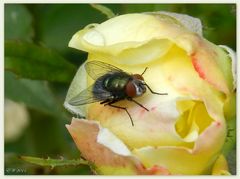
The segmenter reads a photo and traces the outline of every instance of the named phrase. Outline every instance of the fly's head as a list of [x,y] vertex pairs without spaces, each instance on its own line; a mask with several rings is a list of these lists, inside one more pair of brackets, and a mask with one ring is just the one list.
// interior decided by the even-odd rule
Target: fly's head
[[128,83],[126,87],[126,92],[129,97],[137,97],[142,95],[146,92],[146,88],[144,80],[142,76],[138,74],[136,74],[132,75],[133,79],[130,81]]
[[145,83],[144,81],[138,79],[134,79],[133,82],[134,85],[136,90],[136,96],[140,96],[144,94],[146,92],[146,88]]

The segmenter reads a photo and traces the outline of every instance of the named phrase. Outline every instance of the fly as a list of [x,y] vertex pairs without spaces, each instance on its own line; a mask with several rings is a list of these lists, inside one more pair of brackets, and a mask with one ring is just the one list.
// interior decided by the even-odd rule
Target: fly
[[163,95],[167,95],[167,93],[158,93],[153,91],[145,82],[143,76],[147,69],[147,66],[142,74],[130,74],[112,65],[103,62],[97,61],[90,61],[85,64],[85,69],[88,74],[95,82],[90,86],[86,89],[82,91],[70,100],[69,103],[70,105],[75,106],[83,105],[91,103],[99,102],[105,106],[107,105],[116,108],[120,109],[125,110],[129,117],[133,127],[134,124],[131,116],[126,107],[117,106],[113,103],[123,100],[127,100],[133,102],[147,111],[150,111],[141,104],[132,98],[142,96],[146,91],[146,87],[152,94]]

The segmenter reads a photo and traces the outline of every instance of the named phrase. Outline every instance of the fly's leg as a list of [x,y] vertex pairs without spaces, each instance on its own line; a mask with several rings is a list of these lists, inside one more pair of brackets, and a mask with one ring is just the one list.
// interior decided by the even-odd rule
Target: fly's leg
[[117,102],[120,100],[114,100],[106,104],[103,105],[108,105],[112,107],[120,109],[125,110],[129,117],[131,121],[133,127],[134,125],[134,124],[131,116],[126,107],[122,107],[114,105],[112,104]]
[[168,93],[159,93],[155,92],[145,83],[144,85],[149,89],[152,94],[163,95],[168,95]]
[[138,102],[131,98],[127,98],[128,100],[133,102],[141,107],[147,111],[150,111],[148,109]]
[[[152,94],[163,95],[168,95],[168,93],[159,93],[155,92],[145,83],[143,84],[149,89]],[[145,73],[148,68],[149,67],[146,67],[142,74],[141,75],[141,76]],[[136,103],[136,104],[140,105],[137,103]]]
[[126,107],[122,107],[111,104],[107,104],[110,106],[115,108],[122,109],[126,111],[131,121],[132,125],[133,127],[134,125],[134,124],[131,116]]
[[77,113],[73,113],[73,117],[76,118],[81,119],[79,118],[84,118],[84,117]]
[[101,102],[100,103],[100,104],[104,104],[104,105],[112,100],[109,99],[107,99]]

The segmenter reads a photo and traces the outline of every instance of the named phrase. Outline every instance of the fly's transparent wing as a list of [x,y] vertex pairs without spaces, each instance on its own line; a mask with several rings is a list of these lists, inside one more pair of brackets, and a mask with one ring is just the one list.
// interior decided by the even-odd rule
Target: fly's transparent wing
[[85,64],[85,68],[88,74],[91,78],[95,80],[104,75],[108,73],[114,73],[119,72],[123,73],[124,72],[120,69],[112,65],[99,61],[90,61]]
[[86,104],[93,103],[101,100],[98,99],[94,97],[96,96],[93,95],[93,86],[94,85],[90,86],[86,89],[82,91],[78,94],[72,98],[70,99],[69,104],[73,106],[77,106]]
[[103,101],[112,97],[111,93],[105,90],[104,89],[99,83],[97,83],[95,84],[90,86],[86,89],[82,91],[77,95],[71,99],[70,98],[69,104],[73,106],[76,106],[83,105],[96,102]]

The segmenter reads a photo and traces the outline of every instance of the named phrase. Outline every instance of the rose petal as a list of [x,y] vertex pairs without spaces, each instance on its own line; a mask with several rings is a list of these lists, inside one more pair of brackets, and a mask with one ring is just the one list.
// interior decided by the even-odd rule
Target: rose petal
[[232,93],[229,95],[228,96],[224,104],[223,111],[224,109],[224,115],[226,120],[235,119],[236,119],[236,101],[237,103],[236,99],[237,101],[236,97],[236,93]]
[[224,49],[228,52],[229,59],[231,60],[232,68],[233,84],[233,90],[236,89],[236,84],[237,80],[236,82],[237,78],[236,80],[237,72],[236,57],[236,53],[230,48],[228,46],[222,45],[220,45],[218,46]]
[[[194,174],[205,173],[209,173],[211,167],[218,155],[224,141],[226,133],[223,110],[223,106],[225,99],[224,93],[228,95],[234,89],[232,72],[230,67],[231,63],[227,54],[220,48],[203,39],[203,38],[195,33],[192,33],[189,27],[175,18],[165,15],[130,14],[126,15],[122,15],[90,28],[88,27],[74,35],[69,44],[72,47],[89,52],[89,61],[94,60],[100,60],[114,65],[128,72],[141,74],[142,69],[149,66],[149,70],[143,75],[146,82],[154,91],[161,92],[166,92],[170,95],[164,96],[156,96],[148,92],[136,100],[151,110],[147,112],[140,107],[125,101],[120,101],[117,105],[126,107],[134,120],[134,126],[132,126],[129,118],[125,111],[97,104],[92,104],[87,107],[85,113],[88,118],[100,121],[101,125],[108,128],[107,135],[103,133],[104,140],[99,140],[105,147],[120,154],[128,153],[113,147],[110,142],[103,141],[108,137],[115,139],[118,138],[123,141],[127,145],[129,149],[134,150],[136,155],[140,157],[148,169],[153,167],[154,163],[161,167],[166,168],[173,174],[181,174],[180,170],[183,170],[183,174],[188,173]],[[206,119],[203,123],[199,123],[198,119],[201,114],[201,109],[196,115],[196,119],[192,120],[187,130],[187,134],[181,137],[179,131],[177,133],[174,127],[180,112],[176,110],[176,101],[183,98],[190,100],[199,100],[204,102],[202,105],[207,111],[211,119],[211,126]],[[136,149],[139,147],[143,147],[149,145],[156,147]],[[88,85],[94,82],[88,78]],[[108,136],[108,132],[115,134]],[[185,111],[190,109],[184,107]],[[193,166],[192,161],[196,161]],[[116,144],[121,146],[120,142]]]
[[[154,91],[161,92],[166,92],[169,94],[165,96],[154,95],[148,92],[136,100],[151,110],[148,112],[135,104],[127,101],[122,101],[116,104],[127,108],[134,122],[134,128],[131,124],[130,118],[124,110],[115,109],[111,107],[101,105],[97,103],[88,105],[85,112],[87,118],[100,121],[101,125],[107,128],[127,144],[131,148],[137,148],[150,145],[153,146],[161,146],[163,145],[192,147],[193,143],[198,137],[198,129],[196,125],[192,127],[185,139],[179,136],[174,127],[179,114],[176,108],[176,101],[190,93],[188,99],[198,99],[204,101],[208,112],[213,120],[224,120],[223,110],[222,112],[223,103],[220,94],[197,75],[188,58],[189,58],[181,48],[173,47],[165,57],[157,62],[148,64],[149,69],[144,75],[145,81]],[[140,66],[115,65],[108,58],[104,58],[105,63],[110,63],[124,70],[134,73],[141,73],[144,68]],[[75,78],[73,83],[81,84],[80,76]],[[98,57],[90,53],[89,58],[90,62]],[[73,88],[74,93],[76,94],[80,92],[79,88]],[[89,84],[91,84],[93,80],[89,80]],[[99,59],[103,59],[101,55]],[[80,111],[81,115],[84,112]]]
[[116,56],[110,56],[111,59],[121,64],[136,65],[146,64],[149,62],[153,61],[166,54],[172,46],[172,42],[166,39],[160,39],[158,40],[152,40],[137,47],[132,47],[124,50]]
[[76,119],[73,118],[71,125],[66,125],[67,128],[74,140],[78,148],[81,152],[82,157],[83,157],[94,164],[96,168],[94,168],[98,174],[112,175],[116,174],[119,175],[123,174],[127,175],[132,174],[144,174],[145,170],[139,161],[135,158],[136,157],[119,155],[107,147],[97,142],[97,137],[99,133],[99,126],[96,122]]
[[233,88],[232,81],[233,80],[231,68],[231,61],[227,58],[229,58],[225,52],[219,47],[202,38],[201,37],[194,34],[186,34],[179,37],[175,40],[175,43],[186,51],[189,56],[191,56],[191,60],[193,65],[195,69],[198,73],[201,78],[205,80],[218,89],[223,92],[227,94],[228,94],[231,89]]
[[205,107],[203,103],[198,101],[189,101],[183,100],[181,101],[177,101],[177,108],[180,110],[181,114],[177,121],[175,125],[176,130],[181,137],[182,137],[184,141],[189,142],[197,141],[196,140],[201,133],[210,125],[213,120],[209,115],[207,112]]
[[158,103],[154,102],[150,99],[147,103],[143,103],[152,110],[149,112],[134,104],[128,103],[124,101],[118,103],[119,106],[127,106],[134,123],[134,126],[132,126],[130,119],[127,114],[124,110],[116,109],[109,106],[105,106],[98,104],[94,104],[89,107],[89,113],[88,118],[93,119],[99,121],[102,126],[109,129],[113,133],[127,145],[130,149],[143,146],[150,145],[154,146],[165,145],[181,145],[183,142],[176,132],[174,128],[174,124],[178,113],[175,107],[174,101],[163,101]]
[[[196,127],[191,130],[188,137],[182,140],[176,132],[174,127],[179,114],[176,110],[176,101],[180,99],[181,94],[174,90],[170,85],[172,83],[180,92],[188,91],[188,92],[193,94],[195,98],[203,98],[206,102],[208,111],[213,119],[223,119],[222,108],[223,104],[217,95],[218,93],[210,88],[208,84],[199,78],[191,65],[191,62],[187,60],[187,56],[179,49],[175,48],[172,53],[167,56],[166,60],[162,60],[159,65],[154,63],[149,65],[149,72],[147,71],[144,75],[145,81],[154,91],[163,92],[167,92],[170,94],[166,96],[160,96],[154,95],[149,92],[137,100],[151,110],[147,112],[143,109],[135,104],[125,101],[119,102],[119,105],[128,107],[135,124],[134,129],[126,112],[98,104],[92,104],[87,107],[88,111],[88,115],[87,118],[98,120],[104,127],[108,128],[131,148],[147,146],[148,145],[154,146],[169,145],[178,145],[191,147],[193,145],[188,142],[196,141],[198,131]],[[128,66],[121,66],[120,68],[124,70],[139,73],[138,71],[142,71],[141,66],[130,67]],[[89,60],[94,59],[94,55],[90,55]],[[179,75],[172,76],[172,71]],[[81,83],[80,78],[79,81],[74,81],[74,83]],[[178,53],[178,57],[175,57],[174,53]],[[170,83],[165,80],[169,79],[171,83]],[[154,77],[158,75],[158,79]],[[77,87],[75,90],[79,90]],[[182,87],[184,90],[181,91]],[[166,144],[166,139],[168,139]]]
[[220,155],[216,161],[213,167],[212,171],[212,175],[232,175],[228,172],[229,168],[228,170],[228,165],[226,160],[224,156],[222,155]]
[[[128,42],[143,42],[148,41],[155,38],[155,37],[166,36],[166,34],[172,33],[174,32],[168,32],[168,30],[172,30],[172,26],[177,27],[184,27],[179,24],[174,23],[166,20],[166,14],[162,19],[164,20],[159,22],[159,18],[155,18],[154,16],[145,14],[129,14],[125,15],[121,15],[114,18],[108,20],[99,25],[97,25],[88,32],[84,34],[83,39],[87,42],[91,44],[100,46],[99,39],[96,45],[94,42],[96,38],[92,38],[86,34],[93,31],[97,33],[104,38],[104,43],[101,43],[101,46],[110,46],[116,44]],[[161,31],[157,30],[161,28]],[[71,45],[71,40],[70,43]]]
[[216,160],[220,152],[225,139],[226,130],[225,127],[226,127],[224,122],[219,123],[214,121],[199,137],[195,144],[194,149],[188,149],[184,147],[165,146],[159,147],[146,147],[138,149],[133,150],[133,154],[135,154],[143,163],[147,167],[151,167],[157,164],[157,165],[165,167],[173,174],[184,174],[188,175],[209,174],[212,166]]
[[[158,68],[158,73],[152,75],[147,82],[152,85],[163,84],[156,89],[170,85],[164,83],[160,83],[156,76],[160,77],[165,74],[164,78],[169,80],[178,91],[190,93],[193,97],[204,101],[210,114],[214,118],[223,118],[221,95],[215,90],[208,87],[208,83],[204,83],[205,80],[211,83],[216,83],[215,86],[226,93],[228,92],[228,87],[225,82],[229,83],[231,76],[229,76],[227,65],[223,60],[219,62],[217,58],[211,61],[212,53],[214,52],[224,57],[223,52],[198,36],[188,31],[180,25],[173,21],[166,20],[166,14],[164,18],[161,16],[158,17],[144,14],[129,14],[116,17],[90,29],[86,29],[76,34],[77,37],[74,37],[69,43],[76,42],[71,46],[79,49],[89,51],[89,60],[104,59],[106,58],[110,64],[119,63],[117,64],[128,65],[124,67],[132,72],[133,67],[130,68],[130,65],[137,64],[139,65],[148,61],[148,66],[152,74],[153,68]],[[130,54],[131,50],[125,50],[123,49],[135,48],[147,43],[152,48],[151,43],[153,43],[152,38],[159,39],[169,39],[185,50],[182,50],[176,46],[169,47],[161,53],[165,56],[160,56],[158,60],[159,66],[168,66],[169,70],[167,74],[165,69],[160,69],[156,64],[154,57],[147,57],[150,55],[142,55],[142,53],[147,54],[153,54],[143,49],[135,51],[136,53]],[[94,46],[94,39],[89,38],[87,43],[83,36],[85,34],[93,30],[101,34],[102,37],[106,38],[104,46]],[[122,35],[122,30],[119,36],[119,29],[125,29],[127,26],[129,31],[129,36]],[[118,55],[113,56],[110,54],[114,53],[113,45],[116,45],[118,50]],[[207,79],[201,80],[206,70],[211,72],[206,75],[210,75]],[[145,58],[142,63],[136,58],[138,53],[141,58]],[[191,53],[195,67],[194,69],[189,56]],[[212,69],[202,69],[202,65],[207,66]],[[123,61],[120,61],[120,56],[128,58],[123,58]],[[145,67],[138,68],[140,72]],[[176,70],[180,71],[177,73],[171,73]],[[149,59],[153,59],[153,63],[150,63]],[[126,46],[122,43],[131,43]],[[127,52],[125,54],[119,53],[123,51]],[[140,16],[144,20],[139,21]],[[199,48],[201,44],[204,48]],[[181,64],[187,64],[187,67]],[[196,74],[196,68],[199,75]],[[140,32],[137,36],[136,32]],[[157,30],[159,27],[161,31]],[[215,65],[213,68],[211,64]],[[179,64],[182,68],[178,67]],[[169,87],[167,90],[170,91]],[[216,114],[221,114],[217,116]]]
[[180,92],[187,95],[191,96],[192,98],[204,101],[208,112],[213,119],[219,119],[224,120],[223,109],[222,111],[223,103],[223,97],[221,93],[209,85],[205,80],[201,79],[195,71],[189,58],[185,52],[181,48],[173,47],[161,60],[161,65],[159,65],[159,70],[165,78],[169,80],[170,84]]
[[65,99],[64,106],[67,110],[74,114],[78,115],[79,116],[86,116],[86,107],[85,105],[77,106],[73,106],[69,104],[70,99],[74,97],[82,91],[87,88],[87,76],[86,72],[84,68],[84,64],[80,66],[76,74],[73,79],[69,88]]
[[[107,54],[111,57],[115,57],[118,62],[126,63],[124,61],[130,61],[130,63],[135,64],[149,62],[165,54],[170,48],[172,43],[176,44],[187,52],[188,55],[192,57],[192,63],[201,78],[202,78],[221,91],[227,94],[233,87],[232,80],[231,63],[228,59],[228,55],[219,47],[211,43],[189,30],[190,26],[186,25],[182,19],[180,14],[178,18],[172,18],[172,17],[162,13],[151,13],[155,15],[143,14],[130,14],[118,16],[93,27],[82,30],[75,34],[71,40],[68,46],[86,51],[90,53],[103,53]],[[154,39],[156,40],[160,40],[160,44],[164,43],[169,45],[161,45],[161,50],[158,50],[151,45]],[[144,49],[147,43],[148,51],[151,56],[142,55],[142,49]],[[138,57],[144,60],[130,60],[128,59],[135,59]],[[131,54],[132,50],[136,52],[132,53]]]
[[166,15],[174,18],[178,21],[185,27],[190,31],[198,33],[201,37],[202,35],[202,27],[201,20],[197,18],[195,18],[191,16],[184,14],[175,13],[171,12],[163,11],[159,11],[157,12],[148,12],[145,14],[149,14],[153,15],[155,14],[157,16],[164,14]]
[[114,152],[120,155],[127,156],[131,156],[131,153],[123,142],[120,140],[112,133],[107,129],[105,128],[100,128],[100,130],[97,137],[97,141],[98,143],[103,145],[107,147],[113,151]]
[[[166,20],[167,17],[172,18],[166,15],[162,15],[163,17],[155,18],[154,16],[145,14],[129,14],[115,17],[101,24],[95,26],[91,28],[87,27],[85,29],[78,32],[74,35],[69,43],[69,46],[81,50],[86,51],[90,53],[107,54],[111,57],[115,57],[118,63],[124,63],[131,59],[129,62],[132,64],[144,63],[149,61],[154,60],[158,57],[162,56],[168,51],[172,44],[172,39],[169,40],[169,36],[174,39],[177,35],[179,35],[186,32],[186,28],[179,23],[178,25],[176,20],[173,22]],[[146,54],[152,54],[145,56],[146,52],[149,52]],[[160,18],[164,20],[159,21]],[[145,49],[144,53],[141,51]]]
[[164,167],[156,165],[152,166],[154,167],[148,168],[146,170],[147,174],[150,175],[171,175],[171,174],[168,169],[167,169]]

